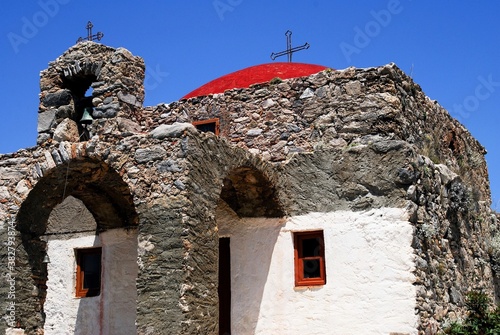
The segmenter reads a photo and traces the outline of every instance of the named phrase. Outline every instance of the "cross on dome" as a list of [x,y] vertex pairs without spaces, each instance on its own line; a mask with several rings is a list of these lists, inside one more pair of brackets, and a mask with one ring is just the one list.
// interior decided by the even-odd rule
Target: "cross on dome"
[[271,59],[274,60],[278,57],[285,55],[289,56],[288,57],[288,62],[292,62],[292,54],[295,52],[302,50],[307,49],[311,46],[306,42],[304,45],[292,48],[292,44],[291,39],[292,32],[288,29],[285,34],[287,39],[287,50],[276,53],[273,52],[271,55]]

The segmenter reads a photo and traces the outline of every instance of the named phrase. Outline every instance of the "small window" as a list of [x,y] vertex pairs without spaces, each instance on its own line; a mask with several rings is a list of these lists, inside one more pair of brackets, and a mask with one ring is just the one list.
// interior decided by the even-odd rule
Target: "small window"
[[207,120],[204,120],[192,122],[193,125],[201,132],[211,132],[215,134],[215,135],[219,135],[219,119],[211,119]]
[[295,286],[301,286],[326,285],[325,259],[324,254],[324,244],[323,231],[315,231],[311,232],[298,232],[294,233],[295,270]]
[[76,297],[91,297],[100,295],[101,277],[101,262],[102,248],[98,248],[76,249],[77,272],[76,275]]

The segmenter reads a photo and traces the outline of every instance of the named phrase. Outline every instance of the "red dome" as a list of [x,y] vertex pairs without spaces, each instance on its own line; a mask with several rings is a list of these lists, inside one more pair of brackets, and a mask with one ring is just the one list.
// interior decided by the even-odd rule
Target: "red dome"
[[300,63],[276,62],[249,67],[226,75],[225,75],[207,83],[184,96],[182,99],[186,99],[198,96],[205,96],[210,94],[221,93],[229,89],[238,88],[246,88],[254,84],[268,82],[274,78],[286,79],[311,75],[319,72],[327,68],[326,66]]

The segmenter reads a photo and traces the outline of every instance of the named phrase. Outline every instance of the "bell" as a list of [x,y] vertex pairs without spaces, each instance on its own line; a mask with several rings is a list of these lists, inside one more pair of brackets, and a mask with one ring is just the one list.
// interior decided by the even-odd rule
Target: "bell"
[[93,120],[92,116],[91,115],[93,109],[91,108],[93,107],[85,107],[83,113],[82,117],[80,121],[81,124],[92,124]]
[[42,263],[45,264],[50,263],[50,259],[48,255],[49,254],[45,254],[44,259],[43,257]]

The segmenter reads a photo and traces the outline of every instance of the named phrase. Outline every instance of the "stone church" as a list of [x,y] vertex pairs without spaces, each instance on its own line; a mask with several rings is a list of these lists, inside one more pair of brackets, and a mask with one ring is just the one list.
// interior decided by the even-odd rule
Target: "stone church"
[[465,293],[480,289],[495,298],[495,249],[492,239],[497,223],[493,213],[484,148],[468,131],[394,64],[371,68],[338,70],[305,64],[273,63],[250,68],[217,79],[171,104],[143,107],[145,62],[122,47],[117,49],[93,42],[82,42],[70,48],[41,72],[37,146],[0,156],[1,285],[0,289],[2,313],[1,334],[139,334],[143,335],[274,334],[435,334],[449,322],[463,316]]

